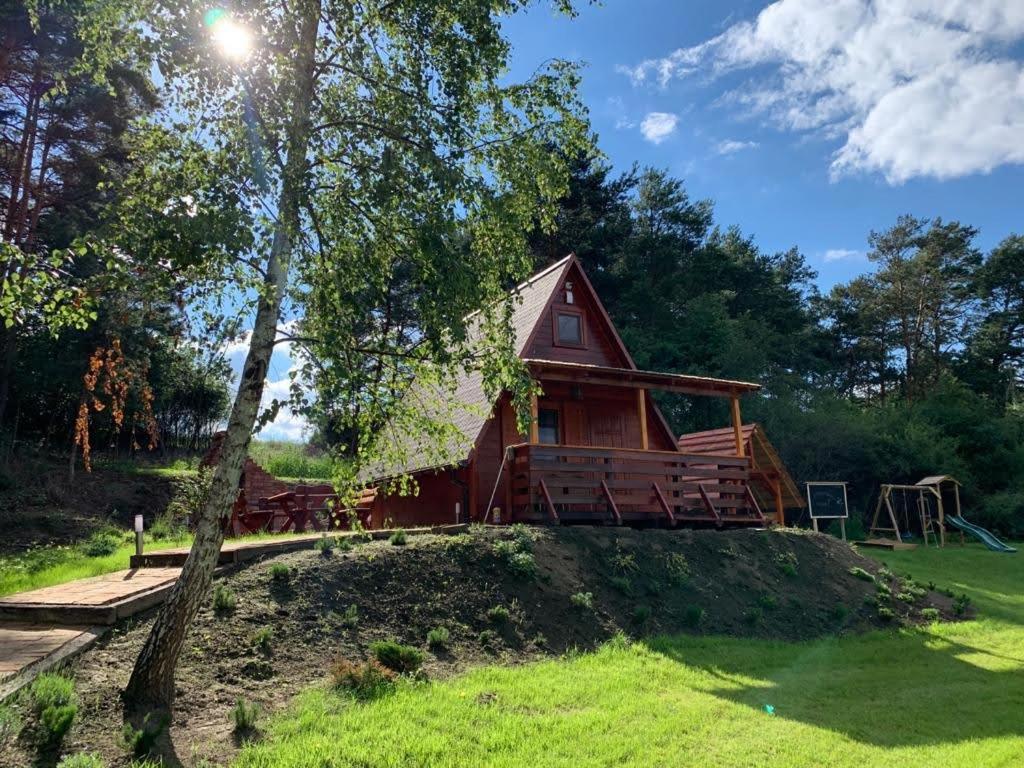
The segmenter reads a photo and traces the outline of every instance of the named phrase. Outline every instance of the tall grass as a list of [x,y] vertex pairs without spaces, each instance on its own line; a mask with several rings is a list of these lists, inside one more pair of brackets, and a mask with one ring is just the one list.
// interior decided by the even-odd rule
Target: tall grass
[[292,478],[308,480],[329,480],[332,475],[332,467],[330,459],[325,455],[311,455],[306,445],[281,441],[253,441],[250,446],[249,456],[272,475],[281,478]]

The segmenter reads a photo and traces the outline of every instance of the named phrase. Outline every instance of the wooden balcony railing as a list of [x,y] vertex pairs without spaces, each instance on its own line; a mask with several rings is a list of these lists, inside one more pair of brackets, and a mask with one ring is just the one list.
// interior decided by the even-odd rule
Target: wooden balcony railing
[[518,521],[645,523],[658,523],[673,526],[681,522],[705,522],[720,525],[735,523],[763,524],[765,520],[749,488],[750,458],[731,456],[692,455],[666,451],[525,444],[513,446],[510,470],[512,518]]

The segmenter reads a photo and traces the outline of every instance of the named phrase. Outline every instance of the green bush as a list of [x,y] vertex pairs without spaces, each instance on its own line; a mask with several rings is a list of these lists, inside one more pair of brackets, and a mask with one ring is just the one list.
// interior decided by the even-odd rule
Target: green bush
[[240,734],[244,734],[254,731],[259,714],[259,706],[254,703],[247,703],[243,698],[238,698],[235,706],[232,710],[231,715],[235,733]]
[[275,581],[282,582],[288,580],[291,572],[289,567],[285,564],[281,563],[273,563],[268,570],[270,578]]
[[390,537],[389,541],[394,546],[405,546],[408,540],[406,530],[399,528],[394,531]]
[[588,610],[593,610],[594,606],[593,595],[591,592],[577,592],[570,596],[570,601],[574,606]]
[[634,595],[634,590],[633,585],[629,578],[625,576],[612,576],[609,581],[617,590],[625,595],[630,596]]
[[758,607],[752,607],[743,612],[743,622],[750,626],[755,626],[761,623],[763,616],[763,611]]
[[519,527],[513,526],[511,538],[496,541],[493,546],[494,553],[501,559],[505,561],[511,571],[520,578],[533,579],[537,574],[537,567],[532,551],[532,535],[526,527],[518,523]]
[[385,667],[399,674],[408,674],[417,671],[425,658],[423,652],[414,647],[401,644],[395,641],[388,640],[371,643],[370,650],[373,656]]
[[967,613],[972,601],[970,597],[965,594],[961,594],[954,599],[953,606],[954,614],[959,617],[963,617]]
[[450,637],[450,633],[448,629],[442,626],[438,626],[427,633],[427,644],[431,649],[440,650],[447,648]]
[[798,575],[798,560],[794,552],[780,552],[775,555],[774,559],[777,566],[787,577],[794,578]]
[[330,557],[336,544],[335,538],[324,535],[314,543],[314,549],[320,553],[323,557]]
[[213,598],[213,608],[215,612],[223,614],[233,612],[237,604],[237,599],[232,589],[224,584],[218,584],[215,588]]
[[271,627],[264,627],[255,631],[250,639],[252,646],[263,653],[269,653],[271,649],[271,643],[273,636],[273,631]]
[[634,607],[632,618],[633,623],[637,625],[643,625],[649,620],[652,613],[652,610],[650,606],[645,604],[641,604]]
[[20,719],[16,711],[12,708],[6,705],[0,704],[0,744],[6,743],[13,738],[15,734],[20,728]]
[[392,689],[396,678],[396,673],[375,660],[359,663],[352,662],[345,659],[336,659],[329,668],[329,675],[333,686],[338,689],[346,691],[358,699],[365,700],[375,698]]
[[350,604],[343,613],[341,621],[342,625],[348,628],[353,628],[358,625],[359,615],[358,606],[355,604]]
[[77,704],[71,703],[65,705],[45,707],[40,714],[39,720],[42,731],[42,737],[45,742],[52,744],[58,744],[70,729],[77,713]]
[[57,764],[57,768],[106,768],[106,764],[98,755],[91,753],[78,753],[80,754],[66,756]]
[[480,632],[478,636],[478,641],[481,646],[490,651],[493,651],[497,643],[498,638],[497,633],[490,629],[485,629]]
[[104,557],[112,554],[117,551],[124,539],[124,535],[110,530],[104,530],[93,534],[81,545],[81,549],[84,554],[89,557]]
[[763,611],[767,612],[776,610],[778,606],[777,598],[773,595],[765,593],[760,596],[758,600],[758,604]]
[[837,603],[830,611],[831,618],[837,623],[843,623],[847,618],[849,611],[845,605],[841,603]]
[[635,556],[632,552],[626,551],[621,548],[619,544],[616,544],[616,550],[611,559],[611,563],[613,570],[623,575],[634,573],[639,569]]
[[495,605],[487,611],[487,617],[490,622],[497,624],[502,624],[507,623],[510,619],[510,613],[509,609],[501,605]]
[[932,607],[928,607],[921,610],[921,615],[923,619],[930,621],[938,621],[940,618],[940,613],[938,609]]
[[669,581],[676,586],[682,586],[689,582],[691,574],[689,563],[684,555],[680,553],[669,553],[664,560],[664,566]]
[[884,621],[890,621],[895,618],[895,614],[893,610],[885,606],[879,606],[877,610],[877,614],[880,619]]
[[683,621],[686,626],[692,628],[697,628],[702,623],[705,613],[702,607],[695,605],[688,605],[684,610]]
[[75,698],[74,691],[74,683],[70,678],[54,673],[42,673],[34,680],[30,688],[30,695],[34,710],[38,716],[44,709],[63,706],[73,703]]
[[155,716],[147,714],[143,720],[141,728],[134,728],[130,722],[125,722],[122,731],[122,743],[135,759],[143,758],[151,752],[157,740],[166,728],[169,722],[167,715]]

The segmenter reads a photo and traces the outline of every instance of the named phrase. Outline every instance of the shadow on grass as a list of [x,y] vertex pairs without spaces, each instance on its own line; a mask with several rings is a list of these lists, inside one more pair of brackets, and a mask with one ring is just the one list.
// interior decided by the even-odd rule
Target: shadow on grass
[[1019,653],[1000,654],[925,631],[909,630],[796,644],[782,644],[732,638],[654,638],[643,643],[654,653],[704,673],[706,682],[694,685],[701,691],[764,713],[770,706],[775,716],[842,733],[858,742],[883,747],[923,746],[999,737],[1024,735],[1024,720],[1019,716],[1024,699],[1024,649]]

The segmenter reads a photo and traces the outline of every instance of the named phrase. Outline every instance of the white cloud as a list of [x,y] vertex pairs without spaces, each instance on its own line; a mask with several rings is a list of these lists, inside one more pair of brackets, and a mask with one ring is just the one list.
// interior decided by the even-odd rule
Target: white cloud
[[726,155],[731,154],[745,150],[757,148],[759,144],[753,141],[725,140],[716,145],[716,152],[721,155]]
[[848,249],[830,249],[825,251],[822,259],[826,262],[832,262],[857,258],[861,255],[860,251]]
[[726,102],[742,105],[752,113],[766,115],[785,131],[812,131],[841,142],[831,161],[832,178],[858,172],[881,172],[893,185],[921,176],[943,179],[992,170],[1000,165],[1024,163],[1024,66],[1018,53],[1024,40],[1024,3],[1019,0],[809,0],[779,0],[762,10],[754,20],[733,24],[721,34],[702,43],[623,69],[636,85],[655,80],[663,86],[673,79],[703,73],[715,76],[728,72],[750,71],[752,80],[727,95]]
[[641,123],[640,129],[645,139],[655,144],[659,144],[675,132],[678,122],[678,116],[672,113],[658,112],[651,112],[646,115]]

